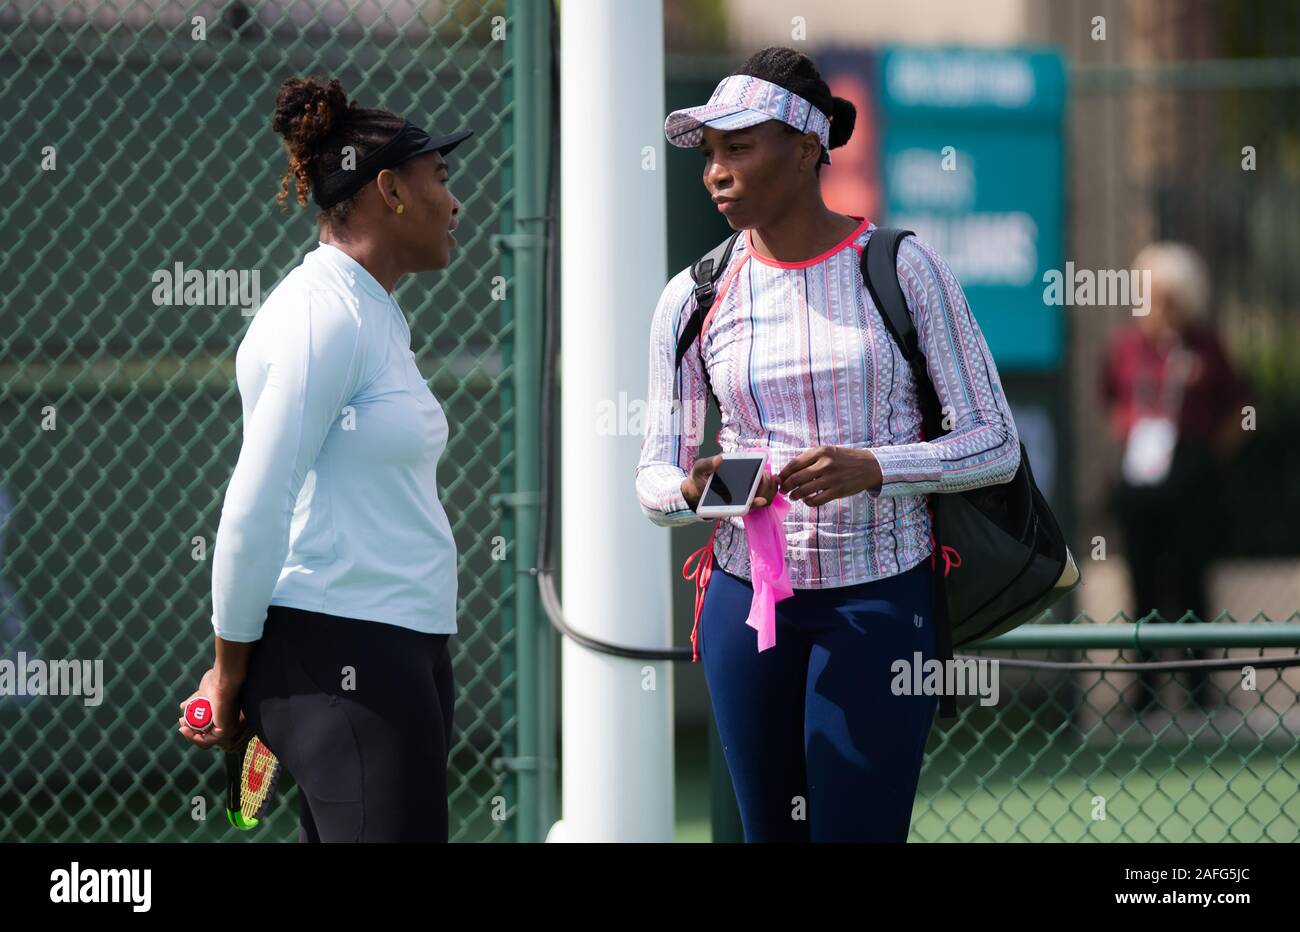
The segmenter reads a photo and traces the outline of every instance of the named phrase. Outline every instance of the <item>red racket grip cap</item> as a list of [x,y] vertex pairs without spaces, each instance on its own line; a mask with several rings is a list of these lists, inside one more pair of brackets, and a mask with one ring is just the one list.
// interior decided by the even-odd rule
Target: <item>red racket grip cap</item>
[[213,726],[213,712],[211,703],[206,697],[196,696],[187,701],[184,710],[184,718],[187,725],[196,731],[205,732]]

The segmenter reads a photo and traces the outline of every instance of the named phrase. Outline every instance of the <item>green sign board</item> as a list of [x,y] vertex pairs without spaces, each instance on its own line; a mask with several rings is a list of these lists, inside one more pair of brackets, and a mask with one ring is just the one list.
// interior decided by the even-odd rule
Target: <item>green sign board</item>
[[959,278],[1000,369],[1036,371],[1056,369],[1062,357],[1063,323],[1061,308],[1044,302],[1044,272],[1063,267],[1063,156],[1062,123],[1066,94],[1065,68],[1059,54],[1045,51],[890,48],[876,56],[876,83],[881,126],[881,161],[886,223],[911,229],[934,246]]

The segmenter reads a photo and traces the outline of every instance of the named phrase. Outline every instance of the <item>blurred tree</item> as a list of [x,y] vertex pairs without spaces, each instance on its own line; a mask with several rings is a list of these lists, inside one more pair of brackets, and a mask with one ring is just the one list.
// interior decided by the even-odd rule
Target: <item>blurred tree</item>
[[665,49],[670,52],[725,51],[728,47],[729,37],[727,9],[725,0],[663,0]]

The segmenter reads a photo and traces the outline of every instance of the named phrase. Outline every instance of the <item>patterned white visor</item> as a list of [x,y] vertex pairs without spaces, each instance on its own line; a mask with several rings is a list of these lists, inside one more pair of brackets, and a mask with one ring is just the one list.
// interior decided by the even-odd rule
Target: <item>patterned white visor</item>
[[702,130],[706,125],[722,131],[742,129],[773,119],[779,120],[802,132],[814,132],[822,142],[821,163],[830,164],[829,145],[830,118],[807,100],[779,85],[748,75],[731,75],[721,81],[706,104],[672,112],[665,121],[664,130],[668,141],[675,146],[686,148],[698,146],[702,138]]

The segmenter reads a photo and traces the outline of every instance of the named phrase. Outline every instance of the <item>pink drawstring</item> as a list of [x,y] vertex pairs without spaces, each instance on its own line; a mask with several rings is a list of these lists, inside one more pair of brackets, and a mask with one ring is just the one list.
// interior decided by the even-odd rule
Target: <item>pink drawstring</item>
[[[959,553],[955,548],[945,545],[940,548],[940,553],[944,561],[944,567],[943,576],[947,576],[950,570],[961,566],[962,561]],[[930,540],[932,551],[930,559],[931,566],[933,570],[936,564],[935,553],[935,540],[933,528],[933,511],[927,501],[927,508],[930,512],[931,517]]]
[[[941,547],[941,553],[945,562],[944,571],[945,578],[952,568],[956,568],[961,566],[961,560],[959,552],[955,548],[945,545]],[[935,561],[933,552],[931,558],[931,564],[933,569]]]
[[[694,622],[690,638],[692,646],[692,662],[699,662],[698,645],[698,632],[700,619],[707,589],[711,577],[713,545],[717,530],[721,522],[715,522],[713,531],[708,542],[689,556],[683,566],[682,573],[683,579],[695,579],[695,597]],[[696,563],[695,568],[691,570],[692,562]]]

